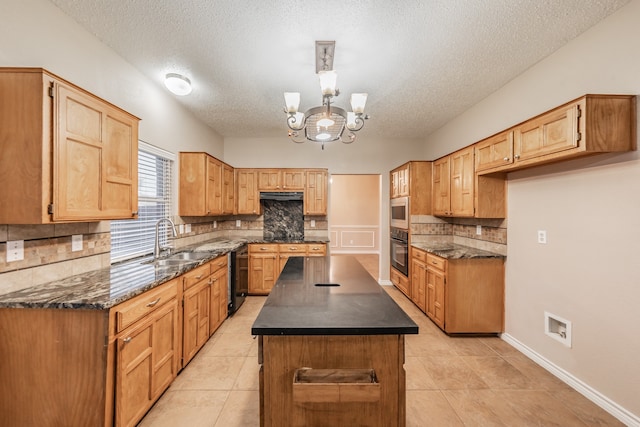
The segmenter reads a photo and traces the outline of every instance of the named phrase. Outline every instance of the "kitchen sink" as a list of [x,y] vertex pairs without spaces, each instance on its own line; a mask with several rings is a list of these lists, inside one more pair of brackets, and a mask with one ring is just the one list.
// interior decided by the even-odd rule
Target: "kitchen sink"
[[164,267],[177,266],[182,264],[186,264],[191,262],[195,262],[196,260],[174,259],[169,259],[171,258],[167,259],[159,259],[147,261],[146,264],[152,264],[158,267]]

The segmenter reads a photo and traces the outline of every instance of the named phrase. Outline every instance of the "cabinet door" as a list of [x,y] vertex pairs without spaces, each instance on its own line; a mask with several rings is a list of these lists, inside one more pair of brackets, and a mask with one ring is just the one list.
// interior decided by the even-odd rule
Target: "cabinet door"
[[222,214],[223,211],[222,206],[223,199],[222,198],[222,164],[216,159],[208,156],[207,161],[207,177],[206,200],[207,210],[205,215],[215,215]]
[[278,169],[258,169],[258,191],[274,191],[281,190],[281,171]]
[[293,170],[283,169],[282,172],[282,189],[286,191],[297,190],[303,191],[305,187],[305,170]]
[[512,164],[514,160],[513,155],[513,131],[507,131],[491,137],[484,141],[475,144],[475,171],[477,172],[497,168],[498,171],[500,167],[507,167]]
[[450,158],[448,156],[434,162],[433,167],[433,206],[434,214],[446,216],[451,214],[450,203]]
[[188,363],[207,340],[209,336],[208,330],[209,324],[210,300],[210,286],[207,278],[186,291],[183,296],[183,321],[184,325],[183,330],[183,367]]
[[411,268],[411,300],[424,312],[426,312],[426,288],[427,276],[426,265],[422,262],[414,258],[413,257]]
[[258,176],[257,172],[253,170],[236,170],[237,206],[237,214],[260,214],[260,205],[257,176]]
[[409,196],[409,164],[398,171],[398,196]]
[[452,215],[460,217],[464,216],[471,217],[474,215],[474,184],[475,180],[474,169],[474,150],[472,146],[468,148],[457,152],[450,156],[450,206]]
[[445,325],[445,286],[446,278],[445,273],[428,267],[427,272],[427,314],[440,328],[444,329]]
[[327,215],[327,205],[328,175],[327,171],[323,170],[321,171],[307,171],[306,184],[306,188],[304,196],[304,209],[305,215]]
[[228,272],[226,266],[217,270],[211,277],[211,291],[210,314],[210,319],[209,334],[212,335],[227,317],[228,311]]
[[178,368],[178,307],[177,300],[173,299],[151,315],[138,322],[124,332],[117,344],[116,391],[116,424],[122,426],[135,426],[155,401],[176,377]]
[[580,133],[579,134],[578,118],[580,114],[579,104],[572,104],[567,107],[552,111],[536,118],[530,120],[516,128],[514,132],[515,155],[516,161],[520,161],[575,148],[578,146]]
[[223,176],[222,181],[222,200],[222,214],[233,214],[235,206],[234,187],[234,171],[232,167],[225,164],[223,164],[222,171]]
[[279,274],[279,266],[277,257],[277,253],[266,253],[262,254],[250,254],[249,263],[249,294],[255,294],[264,295],[268,294],[274,285]]
[[105,219],[130,218],[137,214],[137,146],[137,120],[95,98],[62,83],[56,83],[54,87],[56,92],[54,108],[55,126],[54,138],[53,189],[53,220]]

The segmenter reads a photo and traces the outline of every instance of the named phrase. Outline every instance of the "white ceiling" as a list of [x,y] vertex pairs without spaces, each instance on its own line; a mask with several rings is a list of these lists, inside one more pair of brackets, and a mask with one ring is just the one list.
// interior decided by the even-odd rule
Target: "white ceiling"
[[315,70],[315,40],[336,40],[334,68],[338,73],[338,86],[342,93],[334,103],[347,109],[351,92],[368,92],[367,112],[371,117],[361,134],[394,138],[423,138],[628,2],[624,0],[328,0],[321,1],[274,0],[50,0],[159,85],[167,71],[186,74],[193,82],[193,93],[178,100],[224,137],[286,136],[283,91],[301,91],[301,110],[320,105],[321,97]]

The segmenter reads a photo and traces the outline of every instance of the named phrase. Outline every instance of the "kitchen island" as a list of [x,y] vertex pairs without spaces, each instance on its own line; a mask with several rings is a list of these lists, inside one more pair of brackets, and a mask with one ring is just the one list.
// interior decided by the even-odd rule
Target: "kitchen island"
[[349,256],[299,257],[290,259],[253,325],[251,334],[259,336],[260,387],[260,410],[261,426],[331,426],[354,425],[379,426],[405,426],[405,412],[404,334],[418,334],[418,327],[354,258]]

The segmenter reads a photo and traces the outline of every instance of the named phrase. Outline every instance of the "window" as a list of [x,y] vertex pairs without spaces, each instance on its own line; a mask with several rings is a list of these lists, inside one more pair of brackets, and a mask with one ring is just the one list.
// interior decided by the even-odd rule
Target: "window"
[[[140,141],[139,145],[138,160],[138,218],[134,220],[121,220],[111,221],[111,263],[153,253],[155,241],[155,223],[161,218],[170,217],[172,210],[172,199],[171,195],[172,183],[172,170],[175,157],[172,153],[167,152]],[[165,245],[170,231],[164,222],[160,230],[160,242]]]

